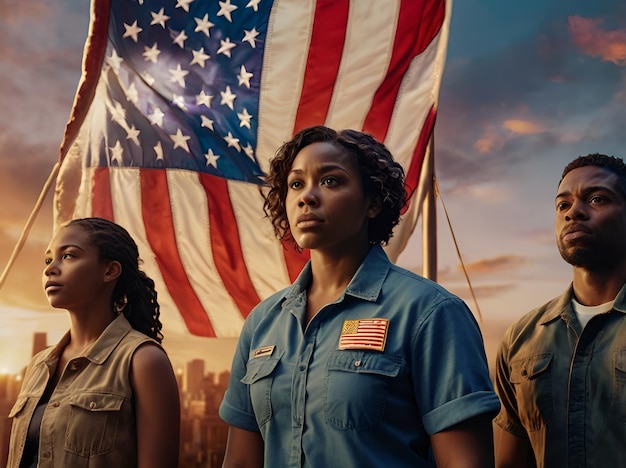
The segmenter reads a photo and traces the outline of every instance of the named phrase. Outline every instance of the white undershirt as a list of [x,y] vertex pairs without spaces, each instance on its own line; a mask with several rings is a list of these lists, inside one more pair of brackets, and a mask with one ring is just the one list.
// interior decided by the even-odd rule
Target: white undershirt
[[585,327],[588,322],[593,316],[610,311],[612,308],[615,300],[610,301],[606,303],[595,306],[585,306],[579,303],[573,298],[572,298],[571,302],[576,315],[583,328]]

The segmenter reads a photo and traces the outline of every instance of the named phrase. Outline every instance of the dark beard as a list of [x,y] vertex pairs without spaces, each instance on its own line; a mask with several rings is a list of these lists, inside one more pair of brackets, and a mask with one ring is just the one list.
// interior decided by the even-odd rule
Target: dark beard
[[559,243],[558,249],[563,260],[572,266],[594,271],[603,270],[611,270],[621,262],[620,256],[615,252],[608,252],[600,248],[593,248],[577,247],[566,249]]

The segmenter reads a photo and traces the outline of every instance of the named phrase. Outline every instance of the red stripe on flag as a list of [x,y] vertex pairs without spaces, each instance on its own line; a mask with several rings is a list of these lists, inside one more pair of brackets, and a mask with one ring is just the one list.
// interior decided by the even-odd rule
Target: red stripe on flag
[[211,249],[216,268],[226,289],[244,317],[248,315],[252,308],[258,304],[260,300],[248,272],[241,246],[237,222],[228,193],[227,180],[200,172],[200,181],[207,195]]
[[112,221],[114,220],[114,216],[111,193],[109,167],[99,167],[94,170],[92,182],[92,196],[91,200],[92,208],[92,216],[104,218]]
[[164,282],[171,296],[191,333],[200,336],[215,337],[215,331],[202,305],[192,287],[186,273],[178,252],[172,214],[170,205],[166,171],[160,170],[142,169],[140,173],[142,213],[143,222],[145,226],[147,239],[153,251],[163,277]]
[[[324,124],[331,101],[337,75],[340,65],[345,41],[349,9],[349,0],[324,0],[317,2],[314,17],[301,94],[295,119],[293,134],[312,125]],[[283,245],[283,253],[289,277],[291,282],[295,280],[310,257],[308,250],[298,253],[291,243]]]
[[[441,28],[445,17],[445,2],[440,0],[403,0],[401,3],[391,60],[386,76],[374,96],[371,108],[363,126],[363,131],[368,132],[381,141],[385,140],[403,77],[415,57],[421,54],[432,41]],[[416,18],[421,18],[418,28],[416,26]]]
[[295,250],[293,243],[282,243],[283,253],[288,274],[291,282],[296,280],[302,269],[309,259],[310,255],[308,248],[301,253]]
[[294,133],[313,125],[323,124],[328,112],[338,71],[340,66],[348,21],[349,1],[329,0],[317,1],[303,82],[301,95],[294,125]]
[[427,146],[433,134],[437,113],[434,104],[429,110],[419,136],[417,144],[414,150],[410,165],[406,174],[406,188],[409,201],[418,185],[420,177]]
[[66,125],[62,143],[60,147],[60,160],[62,161],[69,150],[70,146],[75,140],[87,114],[94,96],[106,51],[108,33],[110,6],[110,0],[92,0],[91,13],[92,20],[88,37],[85,44],[83,63],[83,71],[75,97],[71,112],[71,117]]

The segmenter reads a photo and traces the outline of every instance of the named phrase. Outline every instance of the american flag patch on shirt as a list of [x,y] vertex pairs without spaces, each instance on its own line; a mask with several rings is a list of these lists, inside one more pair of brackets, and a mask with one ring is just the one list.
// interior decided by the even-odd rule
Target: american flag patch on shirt
[[372,350],[383,351],[385,347],[386,340],[389,322],[387,319],[362,319],[360,320],[345,320],[342,329],[338,349],[368,349]]

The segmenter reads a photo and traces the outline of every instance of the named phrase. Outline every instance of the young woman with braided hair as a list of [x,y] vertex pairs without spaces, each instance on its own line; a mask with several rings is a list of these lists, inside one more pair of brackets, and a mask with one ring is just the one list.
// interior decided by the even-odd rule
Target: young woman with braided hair
[[13,419],[8,468],[25,468],[50,466],[77,467],[105,467],[176,468],[178,460],[180,416],[178,388],[171,364],[161,345],[162,338],[159,306],[153,280],[139,269],[139,256],[136,244],[126,230],[111,221],[99,218],[84,218],[71,221],[56,232],[45,255],[43,286],[51,306],[68,310],[71,328],[56,345],[38,353],[29,363],[20,393],[10,415]]
[[228,390],[220,407],[220,415],[230,425],[224,467],[412,467],[493,467],[493,445],[491,420],[500,406],[491,386],[480,330],[464,302],[438,285],[391,263],[383,249],[398,222],[406,199],[404,172],[384,145],[365,133],[317,126],[303,130],[279,149],[270,166],[265,207],[278,238],[310,251],[310,261],[293,284],[260,303],[246,319],[234,357]]

